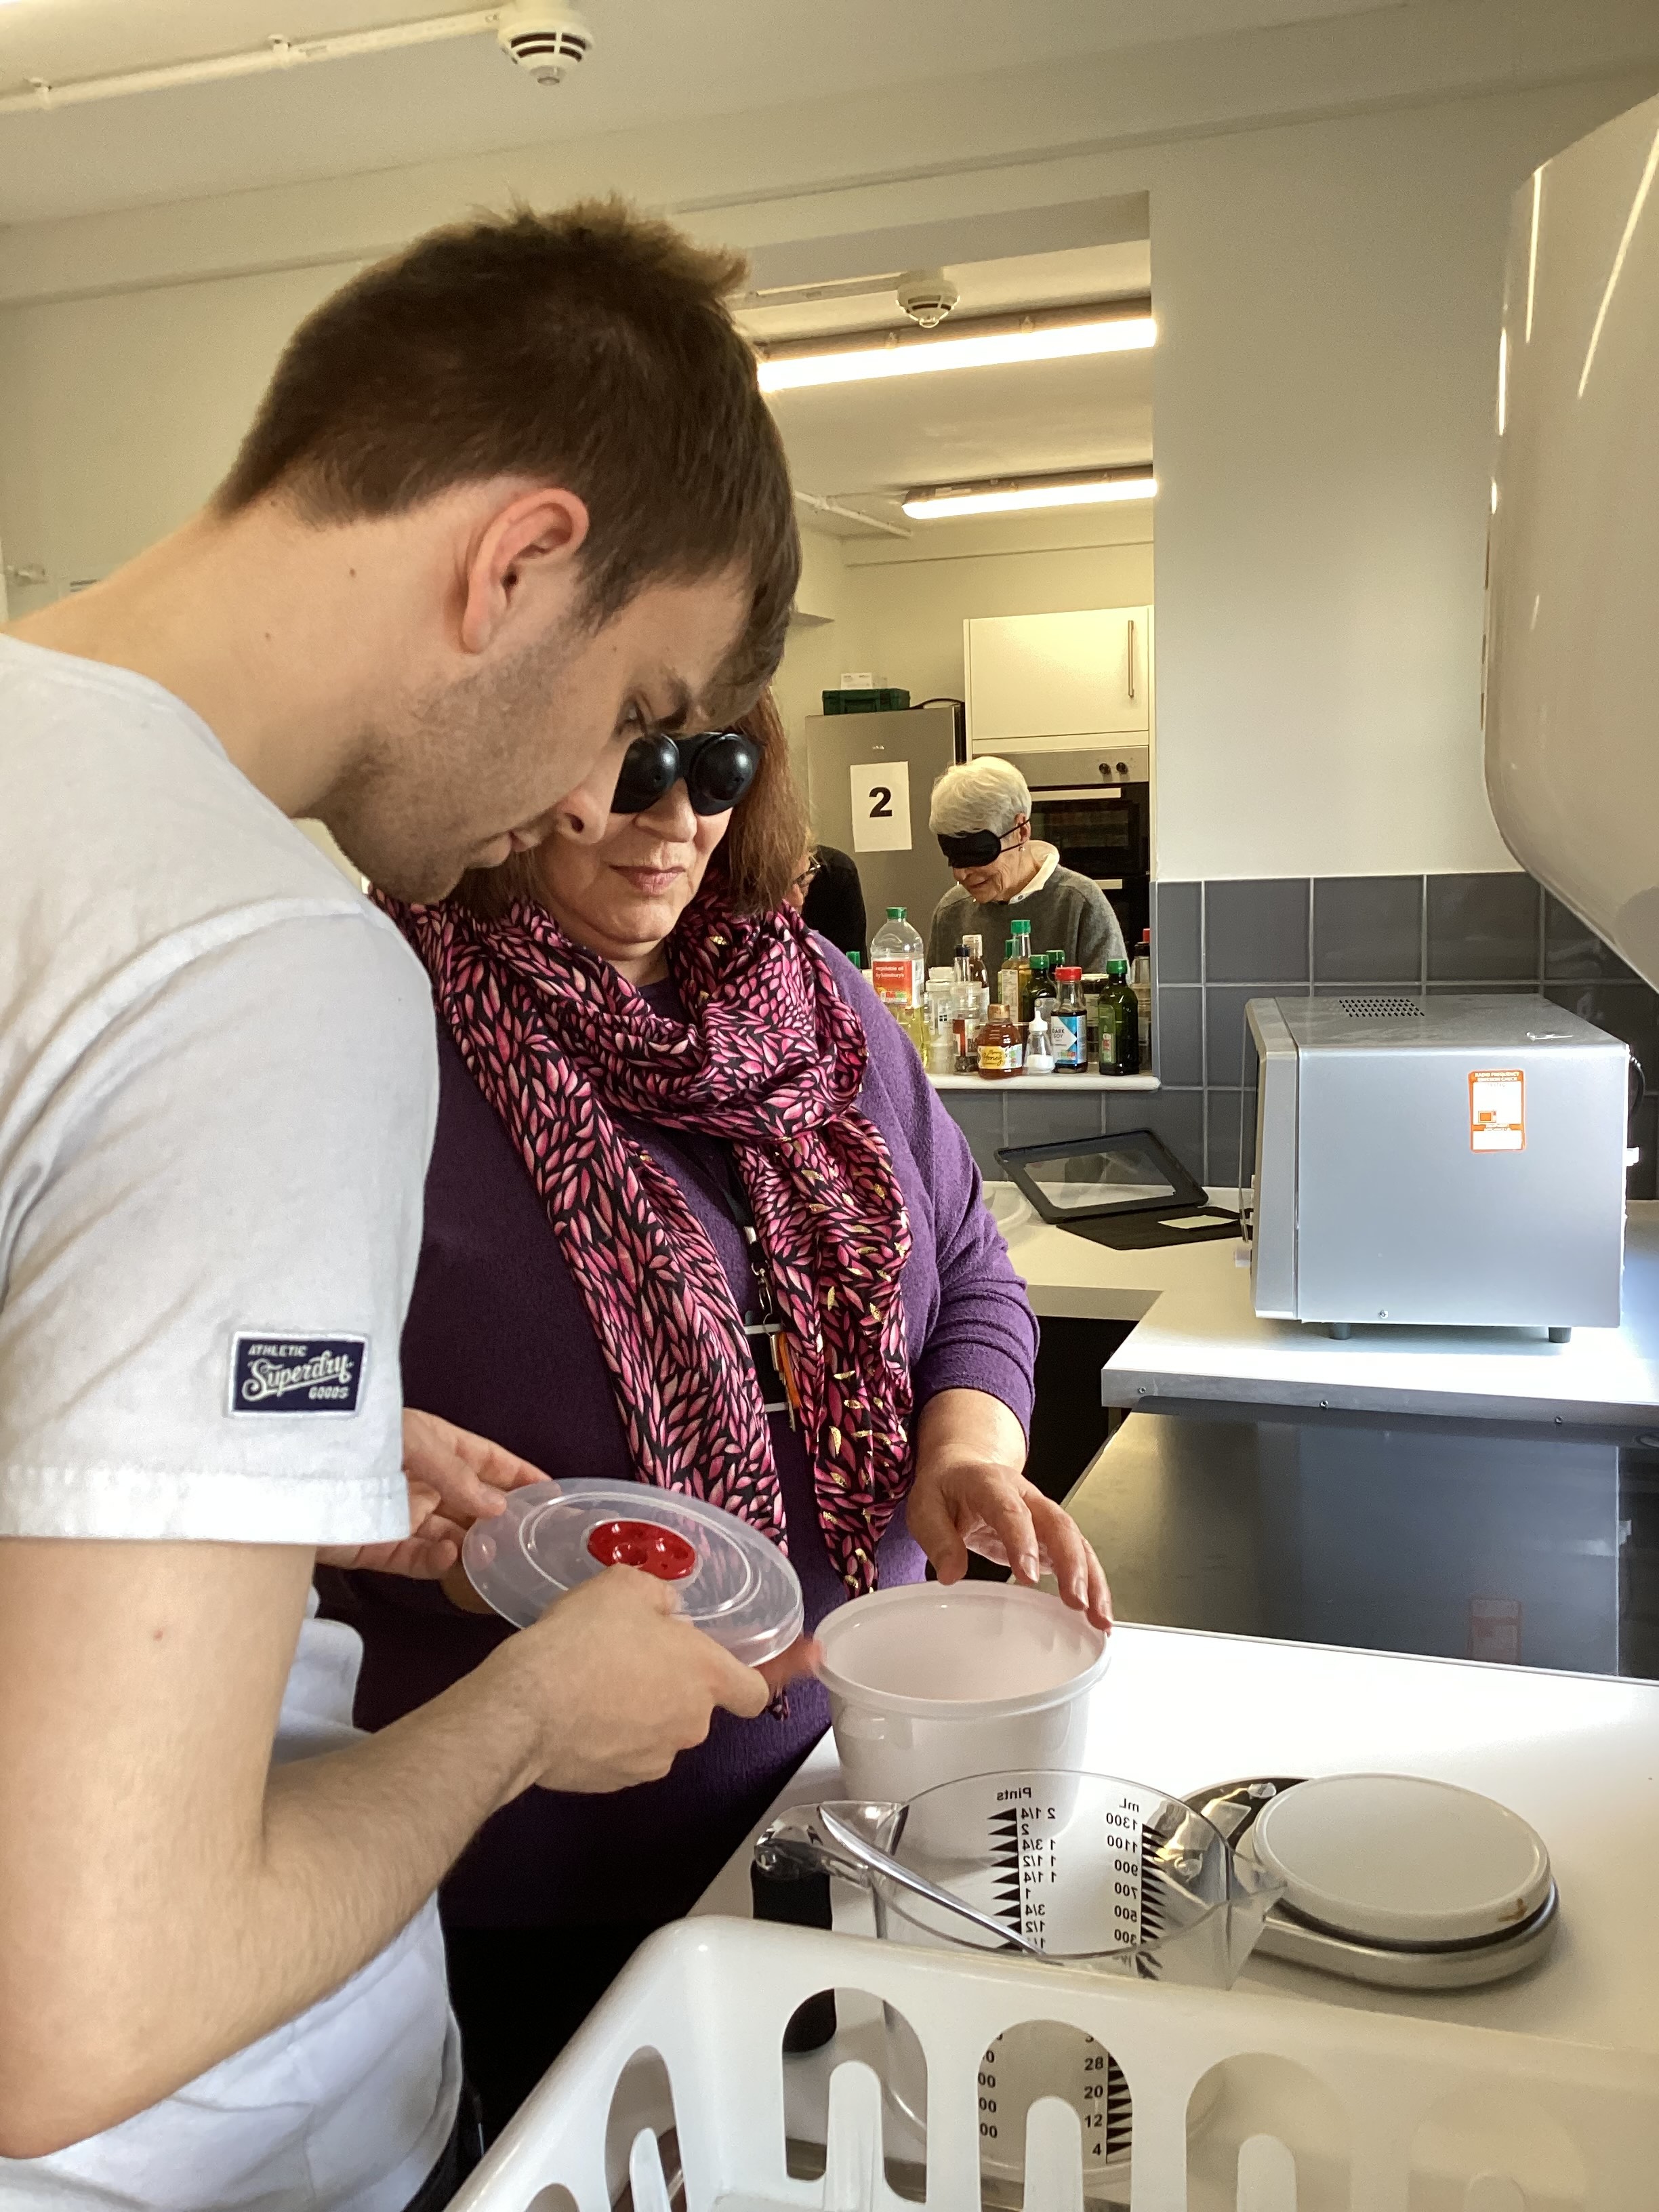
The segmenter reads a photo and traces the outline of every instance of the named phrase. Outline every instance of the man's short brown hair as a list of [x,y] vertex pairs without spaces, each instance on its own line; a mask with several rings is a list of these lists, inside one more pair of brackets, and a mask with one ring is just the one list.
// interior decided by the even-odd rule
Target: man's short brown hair
[[724,303],[747,273],[740,255],[699,246],[678,231],[611,199],[543,215],[526,208],[436,231],[351,280],[306,319],[289,342],[231,471],[216,496],[216,510],[229,514],[273,495],[316,526],[398,514],[464,483],[515,476],[571,489],[588,506],[592,527],[583,551],[590,620],[603,623],[649,583],[701,580],[734,569],[750,580],[750,614],[712,708],[723,715],[748,704],[780,659],[799,571],[799,542],[782,446],[757,382],[754,356]]

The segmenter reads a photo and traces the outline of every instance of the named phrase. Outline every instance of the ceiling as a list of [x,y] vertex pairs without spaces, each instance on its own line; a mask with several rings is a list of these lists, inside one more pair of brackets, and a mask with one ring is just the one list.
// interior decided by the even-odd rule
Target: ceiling
[[[1152,352],[1139,351],[1072,361],[1020,364],[780,392],[772,400],[799,488],[898,524],[898,498],[913,487],[1144,462],[1152,459]],[[1006,309],[1146,295],[1152,289],[1149,244],[1143,240],[946,266],[961,295],[952,319]],[[891,291],[890,272],[878,289],[768,307],[746,307],[739,319],[752,336],[778,338],[852,329],[908,325]]]
[[[0,116],[0,222],[14,222],[351,173],[758,109],[802,98],[852,97],[874,90],[1153,44],[1367,12],[1396,0],[584,0],[597,40],[592,58],[562,87],[541,88],[510,65],[488,33],[204,86],[157,91],[49,112]],[[276,33],[291,40],[372,28],[458,11],[429,0],[15,0],[0,6],[0,93],[261,47]]]

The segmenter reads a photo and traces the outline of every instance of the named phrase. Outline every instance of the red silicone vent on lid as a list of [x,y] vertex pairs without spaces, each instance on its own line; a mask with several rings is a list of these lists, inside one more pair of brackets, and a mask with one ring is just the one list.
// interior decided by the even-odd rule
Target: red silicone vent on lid
[[620,1519],[603,1522],[590,1528],[586,1547],[592,1557],[605,1566],[622,1565],[634,1567],[664,1581],[680,1581],[691,1575],[696,1565],[696,1554],[691,1544],[684,1537],[658,1524],[641,1521]]

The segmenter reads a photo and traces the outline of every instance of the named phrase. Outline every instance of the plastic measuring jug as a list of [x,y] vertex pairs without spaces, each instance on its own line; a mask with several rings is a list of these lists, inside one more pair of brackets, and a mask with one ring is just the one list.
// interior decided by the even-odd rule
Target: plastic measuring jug
[[[1213,1988],[1229,1987],[1248,1959],[1283,1882],[1258,1865],[1236,1857],[1222,1832],[1186,1803],[1152,1787],[1109,1776],[1029,1768],[975,1776],[926,1790],[908,1802],[847,1802],[789,1812],[764,1832],[755,1848],[763,1868],[808,1865],[859,1883],[872,1895],[878,1937],[932,1948],[990,1951],[1010,1948],[982,1921],[1000,1921],[1060,1968]],[[983,2054],[978,2083],[982,2167],[1013,2183],[1024,2173],[1025,2116],[1036,2099],[1056,2095],[1074,2106],[1082,2127],[1087,2202],[1121,2201],[1133,2147],[1127,2087],[1110,2054],[1078,2029],[1038,2021],[1012,2028]],[[926,2092],[908,2035],[890,2031],[884,2092],[914,2126],[925,2124]],[[944,1894],[944,1901],[918,1895],[882,1871],[886,1858]],[[969,1907],[973,1918],[952,1909],[951,1898]]]
[[868,1594],[831,1612],[817,1627],[834,1732],[848,1796],[866,1800],[912,1801],[934,1784],[1008,1767],[1073,1767],[1081,1763],[1087,1733],[1089,1694],[1110,1661],[1109,1639],[1050,1594],[1006,1583],[964,1581],[951,1586],[921,1583]]

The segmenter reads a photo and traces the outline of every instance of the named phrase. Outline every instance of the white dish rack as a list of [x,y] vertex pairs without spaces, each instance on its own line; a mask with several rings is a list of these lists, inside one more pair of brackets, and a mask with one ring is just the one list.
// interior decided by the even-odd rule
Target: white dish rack
[[[1045,2212],[1128,2204],[1133,2212],[1653,2212],[1659,2201],[1659,2061],[1653,2057],[1252,1993],[1181,1989],[706,1917],[665,1929],[642,1948],[453,2203],[453,2212],[604,2212],[629,2201],[639,2212],[893,2212],[923,2200],[932,2212],[973,2212],[983,2203]],[[1047,2094],[1018,2116],[1025,2179],[981,2190],[982,2061],[990,2045],[1025,2022],[1062,2023],[1105,2047],[1126,2082],[1133,2115],[1132,2158],[1085,2179],[1084,2135],[1073,2104]],[[902,2014],[926,2057],[926,2146],[900,2143],[881,2078],[884,2012]],[[812,2057],[783,2058],[784,2027],[805,1999],[826,1989],[863,1993],[865,2022]]]

